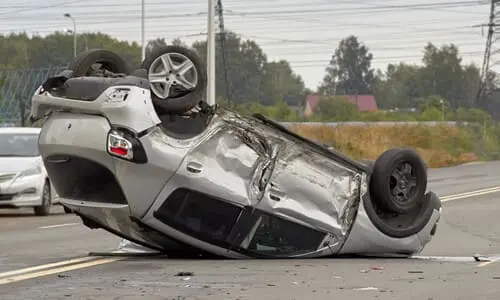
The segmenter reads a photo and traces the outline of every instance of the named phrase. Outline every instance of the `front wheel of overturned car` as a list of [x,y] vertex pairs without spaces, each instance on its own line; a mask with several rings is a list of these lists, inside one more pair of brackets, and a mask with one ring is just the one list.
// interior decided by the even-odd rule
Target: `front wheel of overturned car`
[[41,205],[34,208],[35,215],[40,216],[46,216],[50,214],[50,210],[52,203],[51,199],[51,195],[50,184],[46,182],[43,187],[41,201]]
[[206,68],[203,62],[196,52],[185,47],[173,45],[157,47],[143,62],[141,67],[147,70],[150,85],[152,101],[159,113],[184,113],[190,110],[200,103],[205,98],[205,94],[207,83],[207,75]]
[[427,186],[427,172],[425,163],[420,156],[415,150],[407,148],[393,148],[385,152],[375,161],[371,178],[370,187],[370,193],[374,201],[381,208],[391,212],[405,214],[411,212],[419,206],[424,197]]

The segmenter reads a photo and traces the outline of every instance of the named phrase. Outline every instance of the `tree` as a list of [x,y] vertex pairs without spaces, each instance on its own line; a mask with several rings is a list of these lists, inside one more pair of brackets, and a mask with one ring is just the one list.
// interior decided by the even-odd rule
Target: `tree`
[[340,41],[339,45],[331,59],[329,64],[326,69],[326,74],[320,87],[319,92],[325,95],[346,94],[368,94],[372,93],[372,86],[374,82],[374,71],[371,67],[371,63],[373,56],[365,45],[361,44],[356,36],[351,35]]
[[[73,58],[73,36],[65,33],[57,32],[43,37],[38,36],[28,37],[25,33],[17,34],[12,34],[8,36],[0,36],[0,68],[14,68],[18,69],[31,68],[38,68],[52,66],[67,66]],[[131,43],[117,40],[108,35],[100,33],[92,33],[90,34],[85,34],[85,43],[82,42],[77,44],[77,52],[83,51],[88,47],[89,49],[98,48],[111,49],[120,55],[132,65],[140,64],[141,58],[141,47],[135,42]],[[83,39],[83,35],[77,35],[79,40]]]
[[145,55],[148,56],[158,47],[166,46],[167,44],[164,38],[159,38],[152,40],[148,41],[146,46],[145,53],[146,51]]
[[[379,106],[383,108],[415,108],[419,106],[419,99],[434,95],[443,98],[449,103],[452,110],[455,110],[459,107],[472,107],[476,106],[475,99],[479,82],[479,70],[474,64],[463,65],[462,60],[459,54],[459,49],[454,45],[444,45],[439,48],[430,43],[424,47],[423,66],[411,65],[403,63],[396,65],[390,64],[384,73],[380,72],[376,75],[374,86],[374,93],[377,98]],[[495,86],[490,77],[487,81],[489,86]],[[492,103],[490,99],[485,104]]]
[[264,73],[262,77],[262,87],[265,92],[262,96],[262,103],[268,105],[273,105],[278,102],[283,101],[289,105],[296,106],[300,106],[304,100],[304,93],[305,85],[300,76],[294,73],[288,61],[280,60],[281,61],[266,63],[264,66]]
[[450,102],[450,106],[455,109],[461,106],[470,106],[474,98],[473,90],[477,90],[477,84],[479,81],[479,77],[475,78],[479,73],[473,65],[467,66],[465,70],[462,64],[462,59],[459,54],[459,50],[457,46],[453,44],[448,45],[444,45],[439,48],[429,42],[424,49],[422,76],[423,82],[427,83],[426,88],[427,94],[431,94],[438,95],[446,99]]
[[[242,40],[235,34],[231,32],[227,32],[225,42],[225,65],[222,59],[220,39],[216,39],[216,97],[226,99],[229,97],[231,101],[237,104],[253,101],[259,101],[262,96],[262,76],[267,59],[260,46],[253,41],[249,40]],[[194,42],[193,47],[206,63],[206,41]],[[225,76],[227,74],[228,81],[226,87]],[[226,95],[226,91],[229,91],[229,95]]]

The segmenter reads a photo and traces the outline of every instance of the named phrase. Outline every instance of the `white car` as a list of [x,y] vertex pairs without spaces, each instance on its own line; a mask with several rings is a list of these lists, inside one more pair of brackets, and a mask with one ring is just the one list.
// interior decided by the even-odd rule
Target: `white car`
[[[49,215],[51,206],[59,202],[55,192],[49,179],[42,159],[40,155],[38,144],[38,139],[40,132],[40,128],[15,127],[8,127],[6,128],[0,128],[0,208],[10,208],[33,207],[36,215],[43,216]],[[70,212],[66,208],[65,212]]]

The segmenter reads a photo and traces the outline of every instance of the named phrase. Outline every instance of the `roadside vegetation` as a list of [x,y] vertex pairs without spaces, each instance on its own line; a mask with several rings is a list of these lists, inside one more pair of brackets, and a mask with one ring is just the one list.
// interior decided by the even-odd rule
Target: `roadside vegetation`
[[[291,129],[299,134],[333,147],[357,159],[375,159],[383,152],[392,147],[411,147],[416,149],[431,168],[449,166],[481,160],[500,159],[500,127],[486,111],[474,108],[470,109],[460,108],[454,112],[450,110],[447,101],[437,96],[431,96],[421,100],[422,104],[420,108],[414,112],[410,113],[376,111],[359,113],[354,104],[349,103],[341,97],[325,97],[321,99],[316,113],[310,117],[302,117],[286,105],[266,106],[254,104],[241,106],[234,106],[240,113],[247,114],[259,113],[282,122],[293,122]],[[405,122],[433,122],[437,123],[424,124],[405,124]],[[340,122],[335,126],[324,125],[324,122]],[[354,125],[343,125],[343,122],[356,122],[361,122]],[[397,124],[387,124],[378,122],[402,122]],[[316,122],[313,124],[299,124],[303,122]],[[453,122],[448,124],[442,121]]]

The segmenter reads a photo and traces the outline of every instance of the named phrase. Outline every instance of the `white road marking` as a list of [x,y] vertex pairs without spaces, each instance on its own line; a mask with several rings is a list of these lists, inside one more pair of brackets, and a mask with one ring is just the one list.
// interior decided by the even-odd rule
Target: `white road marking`
[[79,225],[82,223],[66,223],[64,224],[59,224],[46,226],[38,227],[38,229],[47,229],[54,228],[65,227]]
[[443,202],[447,202],[462,199],[479,196],[493,193],[500,192],[500,186],[495,186],[497,187],[493,187],[474,191],[456,194],[455,195],[441,196],[440,198],[442,203]]
[[0,285],[12,283],[25,280],[56,274],[95,266],[109,263],[123,259],[124,258],[102,258],[97,260],[89,261],[77,264],[63,266],[50,269],[46,269],[41,271],[28,273],[2,278],[0,278]]
[[41,270],[46,269],[58,267],[71,264],[80,263],[94,259],[96,259],[92,257],[81,257],[83,258],[79,258],[47,264],[24,268],[0,273],[0,278],[22,274]]

